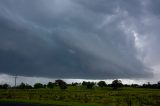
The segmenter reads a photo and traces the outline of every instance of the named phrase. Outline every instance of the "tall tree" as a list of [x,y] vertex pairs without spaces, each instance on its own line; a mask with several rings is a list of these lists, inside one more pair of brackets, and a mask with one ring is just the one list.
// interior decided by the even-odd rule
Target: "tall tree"
[[43,84],[39,83],[35,83],[34,86],[35,89],[42,88],[44,87]]
[[47,88],[53,88],[55,85],[55,83],[49,82],[48,81]]
[[100,81],[97,83],[99,87],[103,87],[107,86],[106,82],[104,81]]
[[113,88],[114,89],[116,89],[122,86],[123,85],[121,80],[116,79],[116,80],[113,81],[111,85]]
[[55,84],[59,86],[61,90],[62,89],[67,89],[67,83],[65,81],[61,80],[55,80]]

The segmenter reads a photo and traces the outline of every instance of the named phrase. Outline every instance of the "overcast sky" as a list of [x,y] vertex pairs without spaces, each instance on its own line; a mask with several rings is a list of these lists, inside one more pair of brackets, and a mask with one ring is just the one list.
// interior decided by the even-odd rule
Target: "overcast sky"
[[160,29],[160,0],[0,0],[0,72],[2,77],[4,74],[34,77],[60,78],[71,79],[111,79],[120,78],[135,79],[139,78],[144,79],[153,79],[160,80],[158,77],[160,74],[160,60],[159,56],[160,52]]

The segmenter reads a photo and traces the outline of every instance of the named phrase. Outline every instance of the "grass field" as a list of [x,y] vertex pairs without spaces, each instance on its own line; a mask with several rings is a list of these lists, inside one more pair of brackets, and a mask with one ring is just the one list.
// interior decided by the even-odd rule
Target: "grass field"
[[50,104],[56,104],[74,106],[160,106],[160,89],[155,89],[139,88],[135,88],[127,87],[121,88],[117,90],[113,90],[113,89],[109,87],[103,88],[99,88],[99,87],[91,89],[87,89],[82,87],[75,87],[71,86],[67,88],[69,89],[63,90],[62,90],[57,87],[52,88],[54,89],[32,89],[28,90],[14,89],[6,89],[8,90],[2,89],[0,91],[0,102],[22,102],[31,103]]

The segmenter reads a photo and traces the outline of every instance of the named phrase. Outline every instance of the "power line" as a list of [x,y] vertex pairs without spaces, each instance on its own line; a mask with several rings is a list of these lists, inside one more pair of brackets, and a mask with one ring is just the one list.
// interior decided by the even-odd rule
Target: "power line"
[[15,76],[14,75],[15,81],[15,86],[16,88],[17,78],[19,77]]

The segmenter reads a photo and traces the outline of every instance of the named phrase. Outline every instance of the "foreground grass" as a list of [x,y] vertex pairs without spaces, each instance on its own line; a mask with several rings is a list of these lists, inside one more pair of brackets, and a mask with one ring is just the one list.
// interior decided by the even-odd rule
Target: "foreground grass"
[[153,89],[135,88],[122,88],[117,90],[113,90],[110,88],[109,87],[105,88],[100,88],[88,89],[81,87],[70,87],[66,90],[61,90],[57,87],[56,87],[52,89],[38,89],[24,90],[16,89],[0,90],[0,102],[17,102],[45,104],[55,104],[59,105],[78,106],[160,106],[160,89]]

